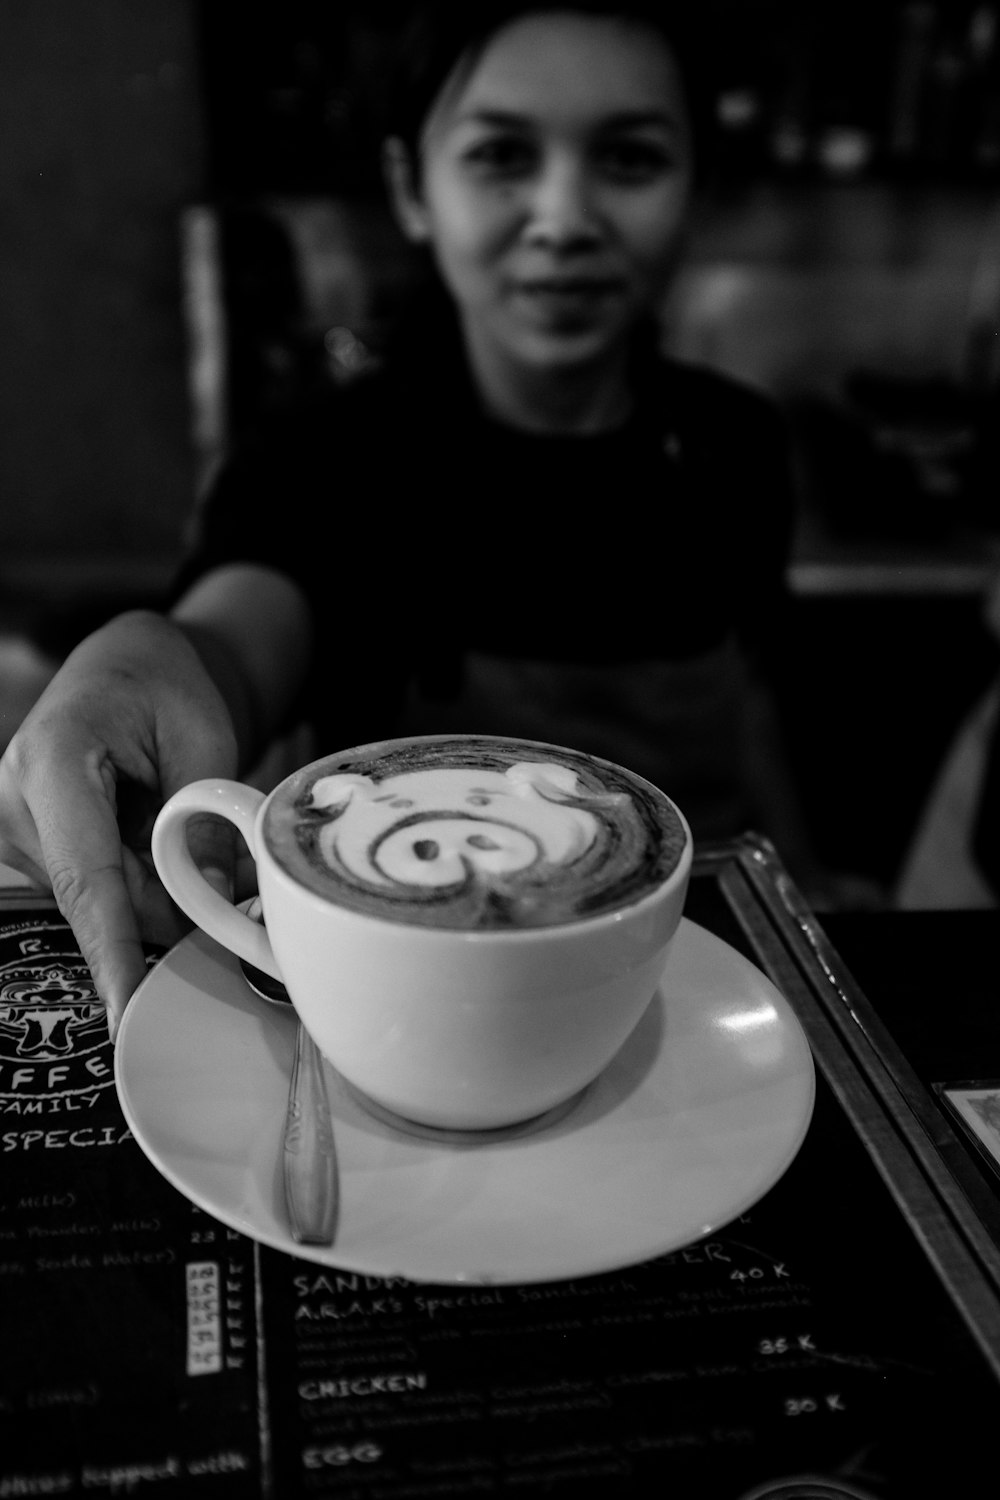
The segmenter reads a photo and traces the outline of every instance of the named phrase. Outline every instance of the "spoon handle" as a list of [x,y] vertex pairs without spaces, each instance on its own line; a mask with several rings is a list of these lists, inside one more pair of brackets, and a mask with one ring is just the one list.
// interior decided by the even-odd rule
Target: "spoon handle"
[[297,1026],[295,1057],[289,1091],[283,1150],[283,1163],[286,1204],[293,1237],[299,1244],[329,1244],[333,1243],[338,1205],[338,1175],[332,1121],[325,1084],[322,1058],[316,1045],[300,1022]]

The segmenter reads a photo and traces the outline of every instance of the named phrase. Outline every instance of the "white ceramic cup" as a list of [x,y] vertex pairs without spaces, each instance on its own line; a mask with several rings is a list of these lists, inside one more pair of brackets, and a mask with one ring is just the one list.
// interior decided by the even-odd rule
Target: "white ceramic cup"
[[[684,905],[692,854],[691,833],[678,808],[642,779],[621,773],[669,806],[675,850],[635,900],[556,924],[468,929],[415,923],[383,912],[352,909],[279,859],[274,836],[264,832],[269,806],[293,784],[310,786],[319,768],[334,772],[369,752],[443,743],[476,747],[477,737],[431,737],[344,752],[297,771],[268,796],[230,779],[190,783],[167,802],[154,825],[152,849],[157,871],[171,897],[199,927],[234,953],[283,982],[306,1029],[341,1076],[384,1109],[424,1126],[466,1131],[499,1128],[532,1119],[570,1100],[602,1072],[634,1029],[656,990]],[[186,824],[204,813],[220,815],[237,826],[255,860],[266,931],[218,894],[203,878],[188,850]],[[529,742],[490,740],[490,746],[516,746],[530,769],[515,786],[514,816],[561,817],[569,794],[546,777],[546,754],[574,757],[601,777],[609,763]],[[377,799],[365,787],[369,817],[378,812],[398,780],[386,780]],[[366,783],[370,778],[334,774],[322,785]]]

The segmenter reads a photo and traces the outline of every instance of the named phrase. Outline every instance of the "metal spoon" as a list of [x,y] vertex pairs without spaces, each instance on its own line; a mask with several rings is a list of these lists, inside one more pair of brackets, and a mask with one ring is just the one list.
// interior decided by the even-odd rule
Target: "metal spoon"
[[[328,1245],[334,1240],[338,1208],[339,1182],[332,1119],[325,1083],[322,1055],[304,1026],[298,1020],[294,1061],[290,1083],[283,1139],[283,1173],[286,1204],[293,1239],[299,1244]],[[292,1003],[282,983],[240,958],[244,978],[251,989],[267,1002],[289,1007]],[[245,909],[254,920],[261,921],[259,901],[253,901]]]

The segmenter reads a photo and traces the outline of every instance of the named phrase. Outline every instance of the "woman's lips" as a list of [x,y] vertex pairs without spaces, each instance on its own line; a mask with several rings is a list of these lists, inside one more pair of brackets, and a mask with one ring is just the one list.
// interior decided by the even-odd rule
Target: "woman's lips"
[[623,289],[623,283],[609,278],[539,278],[515,283],[514,290],[519,303],[529,312],[545,321],[577,323],[588,321],[601,311],[608,301],[620,295]]

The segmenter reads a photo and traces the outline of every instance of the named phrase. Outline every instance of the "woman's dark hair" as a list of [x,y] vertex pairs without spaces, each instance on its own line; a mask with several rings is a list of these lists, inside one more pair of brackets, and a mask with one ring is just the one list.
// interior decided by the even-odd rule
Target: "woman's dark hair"
[[662,36],[680,67],[692,124],[696,175],[701,180],[709,173],[715,129],[715,102],[710,80],[705,22],[691,15],[702,8],[691,0],[550,0],[429,0],[417,5],[399,34],[385,109],[385,133],[402,139],[419,170],[419,145],[422,128],[437,97],[459,61],[464,59],[471,70],[496,33],[522,17],[546,11],[641,22]]

